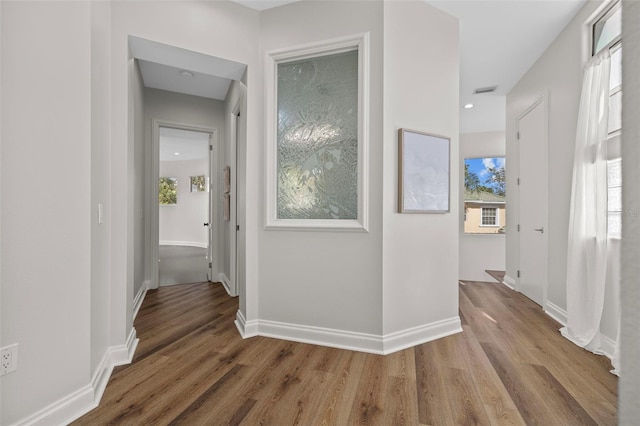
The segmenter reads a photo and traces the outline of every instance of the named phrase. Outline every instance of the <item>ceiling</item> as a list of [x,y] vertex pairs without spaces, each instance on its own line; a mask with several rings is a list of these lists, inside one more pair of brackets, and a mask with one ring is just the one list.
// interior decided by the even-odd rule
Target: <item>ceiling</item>
[[259,11],[265,10],[276,7],[295,2],[300,0],[231,0],[231,1]]
[[[586,2],[581,0],[425,0],[430,4],[458,18],[460,23],[460,133],[505,130],[506,106],[506,95],[553,41]],[[216,99],[224,100],[231,80],[240,80],[246,69],[246,65],[130,36],[130,44],[133,56],[139,59],[144,82],[146,86]],[[238,3],[256,10],[264,10],[297,1],[293,0],[232,0]],[[491,94],[473,95],[474,89],[498,85],[496,92]],[[461,108],[468,103],[475,104],[473,109]]]
[[[498,1],[474,0],[459,1],[427,0],[430,4],[458,18],[460,25],[460,133],[466,133],[482,131],[504,130],[506,114],[506,95],[555,39],[568,23],[585,4],[586,0],[506,0]],[[494,94],[473,95],[474,89],[498,85],[498,90]],[[467,102],[475,105],[473,109],[462,109]]]
[[129,36],[129,44],[133,57],[137,58],[145,87],[167,90],[185,94],[210,98],[224,101],[232,80],[241,80],[247,68],[244,64],[156,42],[133,36]]
[[160,127],[159,137],[160,143],[160,161],[185,161],[206,158],[209,153],[209,134],[201,132],[163,127]]

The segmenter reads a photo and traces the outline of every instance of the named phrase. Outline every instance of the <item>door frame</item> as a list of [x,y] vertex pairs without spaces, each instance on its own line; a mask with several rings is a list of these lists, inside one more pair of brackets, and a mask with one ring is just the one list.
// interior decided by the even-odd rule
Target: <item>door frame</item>
[[[159,204],[157,200],[159,188],[159,180],[160,176],[159,169],[160,156],[159,141],[161,127],[195,131],[209,134],[211,150],[214,158],[218,158],[218,133],[216,128],[202,126],[179,122],[175,122],[153,118],[152,125],[151,165],[148,175],[150,184],[147,199],[150,214],[149,227],[150,243],[151,247],[149,259],[150,282],[150,288],[155,289],[159,288]],[[211,256],[210,261],[212,265],[210,271],[212,280],[218,277],[218,256],[217,249],[219,237],[218,228],[219,220],[218,209],[218,181],[214,178],[219,174],[216,160],[211,162],[211,152],[208,157],[209,163],[209,222],[213,229],[209,231],[212,235],[207,255]]]
[[240,117],[244,93],[239,97],[231,109],[230,126],[229,130],[230,170],[231,174],[230,185],[230,203],[229,226],[229,259],[230,267],[228,283],[222,280],[229,295],[234,297],[238,296],[237,269],[237,191],[238,187],[237,183],[238,175],[237,171],[238,141],[239,134],[238,130],[240,123]]
[[544,270],[544,281],[542,284],[542,293],[541,308],[546,311],[548,287],[549,283],[549,250],[548,225],[549,203],[549,159],[548,155],[549,151],[549,124],[548,93],[543,93],[535,98],[533,102],[520,114],[515,118],[515,132],[514,139],[516,142],[516,156],[518,163],[517,192],[515,191],[517,195],[516,203],[517,207],[517,247],[516,251],[518,271],[515,281],[514,289],[520,293],[522,288],[520,274],[522,260],[520,251],[522,236],[520,228],[522,210],[521,205],[522,198],[521,189],[519,182],[521,172],[520,163],[520,121],[537,107],[542,105],[544,118],[543,127],[544,140],[539,146],[544,150],[543,157],[545,160],[544,169],[541,174],[545,180],[543,184],[545,191],[546,204],[541,222],[547,233],[544,237],[544,244],[546,248]]

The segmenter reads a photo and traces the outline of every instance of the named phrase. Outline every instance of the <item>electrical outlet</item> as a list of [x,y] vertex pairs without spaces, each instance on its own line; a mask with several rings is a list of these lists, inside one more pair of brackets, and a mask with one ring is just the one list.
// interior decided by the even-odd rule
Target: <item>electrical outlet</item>
[[16,370],[17,368],[17,355],[18,345],[14,344],[0,349],[0,376],[7,374]]

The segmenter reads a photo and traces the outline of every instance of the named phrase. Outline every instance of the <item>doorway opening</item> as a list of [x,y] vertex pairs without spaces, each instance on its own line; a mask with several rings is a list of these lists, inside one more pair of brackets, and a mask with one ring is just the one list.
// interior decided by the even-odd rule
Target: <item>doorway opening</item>
[[217,273],[214,269],[217,264],[215,245],[216,240],[215,195],[216,186],[212,184],[212,179],[216,176],[214,152],[216,130],[196,130],[192,127],[159,125],[158,132],[158,219],[158,286],[211,281],[217,281]]
[[[132,221],[135,237],[133,254],[134,274],[133,294],[134,298],[134,316],[144,297],[146,290],[179,282],[222,282],[230,296],[238,296],[244,283],[244,243],[236,240],[243,235],[244,205],[240,194],[244,192],[246,128],[246,78],[247,65],[202,53],[129,35],[130,60],[130,120],[135,153],[130,183],[135,186],[136,206]],[[171,181],[171,173],[160,173],[160,147],[159,140],[161,131],[186,131],[209,134],[209,173],[194,172]],[[191,247],[195,253],[183,255],[192,258],[200,266],[202,257],[196,249],[207,251],[204,257],[207,271],[204,279],[199,275],[168,281],[159,275],[160,247],[165,248],[174,247],[175,256],[180,258],[183,247]],[[195,198],[208,198],[207,215],[185,219],[173,226],[174,230],[189,223],[196,227],[199,236],[160,236],[160,208],[165,212],[179,210],[184,201]],[[160,206],[159,191],[161,182],[165,189],[175,188],[177,200],[175,204]],[[229,169],[231,182],[228,190],[222,185],[224,169]],[[204,188],[205,195],[191,193],[192,188]],[[203,234],[209,236],[204,243],[199,239]]]

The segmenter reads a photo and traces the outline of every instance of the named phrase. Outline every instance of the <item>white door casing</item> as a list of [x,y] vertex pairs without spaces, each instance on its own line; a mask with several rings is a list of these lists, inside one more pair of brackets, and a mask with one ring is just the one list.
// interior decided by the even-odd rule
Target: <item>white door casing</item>
[[209,133],[209,164],[208,171],[209,175],[208,190],[208,240],[207,259],[209,263],[208,272],[208,281],[213,282],[218,281],[218,277],[216,256],[217,240],[215,237],[217,233],[216,210],[216,198],[214,195],[216,192],[216,171],[217,169],[215,161],[217,161],[216,148],[216,133]]
[[[217,158],[217,129],[183,123],[152,119],[152,140],[151,167],[148,175],[150,183],[148,193],[150,208],[150,231],[151,237],[149,255],[150,259],[151,277],[150,289],[157,289],[160,283],[159,270],[159,221],[158,184],[160,175],[159,171],[160,157],[160,127],[194,131],[210,134],[210,144],[213,148],[210,152],[209,167],[210,181],[214,180],[211,176],[216,176],[217,170],[216,163],[211,161],[211,157]],[[217,186],[212,184],[209,193],[209,238],[207,252],[208,261],[212,264],[209,270],[210,277],[218,277],[218,263],[215,250],[218,233],[216,224],[218,208]]]
[[545,97],[541,96],[521,115],[516,120],[519,173],[518,198],[519,254],[519,271],[515,289],[522,293],[541,306],[545,306],[548,281],[547,275],[548,263],[548,234],[549,230],[547,225],[548,205],[548,156],[547,105]]

